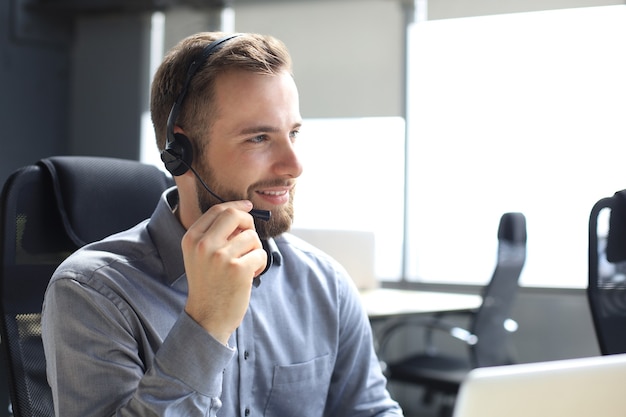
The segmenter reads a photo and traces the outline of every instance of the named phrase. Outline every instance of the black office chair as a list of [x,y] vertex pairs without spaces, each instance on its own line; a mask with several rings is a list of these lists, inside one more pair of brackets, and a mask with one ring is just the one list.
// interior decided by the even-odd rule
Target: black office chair
[[[626,353],[626,190],[616,192],[612,197],[600,199],[592,208],[589,223],[589,231],[588,280],[587,295],[593,322],[600,350],[603,355],[622,353]],[[608,219],[608,234],[606,224],[601,225],[599,221],[604,214],[609,215],[603,219]]]
[[[452,408],[461,383],[468,372],[474,368],[515,363],[510,347],[509,334],[517,329],[517,324],[509,317],[517,291],[519,278],[525,262],[527,233],[525,215],[513,212],[501,215],[498,233],[498,253],[496,266],[491,279],[482,292],[483,301],[477,311],[468,313],[469,329],[465,329],[450,319],[459,313],[440,314],[428,319],[417,317],[410,319],[401,319],[382,327],[380,331],[379,355],[383,362],[382,366],[389,380],[417,385],[424,388],[425,402],[429,402],[438,393],[442,398],[441,415],[448,415]],[[399,330],[415,326],[424,329],[423,341],[425,346],[419,352],[404,356],[400,359],[386,360],[388,345],[393,336],[399,334]],[[434,336],[434,331],[441,331],[461,341],[466,347],[462,355],[446,354],[438,352]]]
[[75,250],[85,244],[130,227],[151,216],[161,193],[174,182],[156,167],[134,161],[99,157],[58,156],[41,160],[37,164],[24,167],[13,173],[4,184],[1,197],[1,231],[0,305],[1,313],[0,324],[3,352],[8,370],[10,395],[14,417],[54,417],[51,392],[47,383],[40,320],[43,297],[49,279],[59,263]]

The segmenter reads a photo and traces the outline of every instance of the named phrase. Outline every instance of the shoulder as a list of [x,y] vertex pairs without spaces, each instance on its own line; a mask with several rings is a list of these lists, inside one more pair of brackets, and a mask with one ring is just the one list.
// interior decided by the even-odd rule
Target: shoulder
[[68,256],[57,268],[50,283],[65,278],[69,278],[86,284],[96,275],[112,276],[116,275],[113,271],[129,268],[147,268],[150,263],[150,258],[154,256],[156,250],[146,229],[147,220],[128,230],[110,236],[102,240],[88,244]]

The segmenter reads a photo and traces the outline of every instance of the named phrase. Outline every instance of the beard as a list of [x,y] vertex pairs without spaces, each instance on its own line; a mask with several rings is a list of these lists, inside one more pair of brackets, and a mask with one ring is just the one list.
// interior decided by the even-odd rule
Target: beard
[[[266,239],[271,237],[275,237],[289,230],[293,222],[294,213],[293,201],[296,187],[292,187],[289,193],[289,202],[283,206],[271,210],[271,215],[270,219],[266,221],[254,218],[255,229],[260,239]],[[247,200],[253,201],[254,189],[264,187],[281,186],[285,185],[285,181],[281,180],[267,181],[262,181],[251,185],[248,190],[247,195],[242,195],[215,181],[215,176],[212,169],[201,163],[196,170],[198,174],[204,181],[211,191],[226,201]],[[198,178],[196,178],[196,185],[197,199],[201,212],[204,213],[211,207],[222,202],[204,188],[204,186]]]

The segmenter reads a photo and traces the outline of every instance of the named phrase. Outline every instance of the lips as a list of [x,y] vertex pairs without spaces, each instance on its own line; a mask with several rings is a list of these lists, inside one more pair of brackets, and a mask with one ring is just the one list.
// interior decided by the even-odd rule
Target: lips
[[288,203],[290,191],[292,187],[276,187],[272,189],[265,189],[256,191],[257,195],[263,199],[263,200],[272,205],[282,205]]

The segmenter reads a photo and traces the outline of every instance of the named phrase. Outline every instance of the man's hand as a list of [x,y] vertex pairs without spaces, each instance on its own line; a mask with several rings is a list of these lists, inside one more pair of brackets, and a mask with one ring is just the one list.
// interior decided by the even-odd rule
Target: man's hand
[[229,337],[241,323],[249,304],[253,278],[264,270],[267,260],[267,256],[256,233],[252,216],[248,212],[253,208],[250,201],[233,201],[213,206],[198,219],[188,230],[182,240],[182,249],[189,290],[185,311],[214,337],[222,343],[227,344]]

